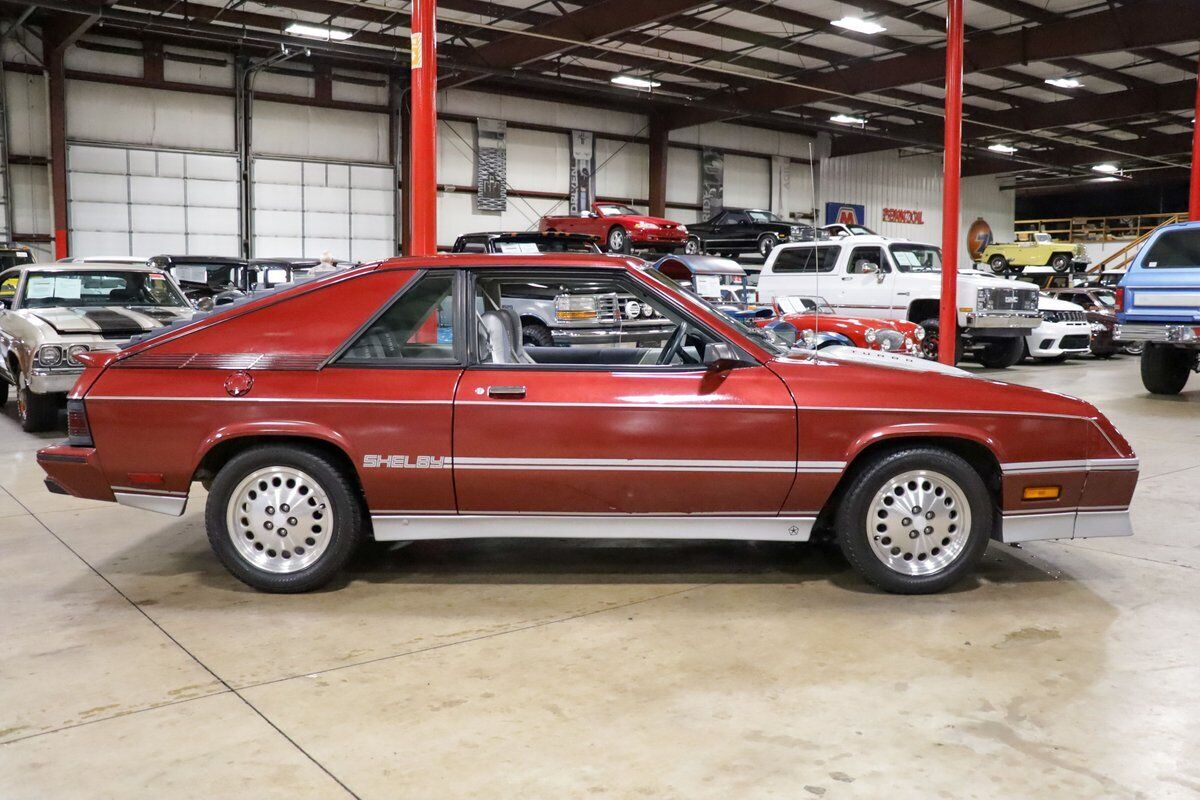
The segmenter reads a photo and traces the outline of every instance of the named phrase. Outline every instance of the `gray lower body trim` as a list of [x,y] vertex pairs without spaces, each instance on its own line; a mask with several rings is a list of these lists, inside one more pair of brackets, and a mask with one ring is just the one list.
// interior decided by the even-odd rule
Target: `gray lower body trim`
[[1078,510],[1003,516],[999,539],[1005,543],[1016,543],[1041,540],[1131,536],[1133,532],[1129,509],[1097,511]]
[[474,538],[626,538],[808,541],[816,517],[661,516],[649,515],[479,515],[465,514],[436,516],[372,515],[374,538],[378,541],[399,541],[433,539]]
[[128,491],[123,491],[115,489],[113,494],[118,504],[177,517],[183,515],[186,508],[188,496],[164,493],[148,493]]

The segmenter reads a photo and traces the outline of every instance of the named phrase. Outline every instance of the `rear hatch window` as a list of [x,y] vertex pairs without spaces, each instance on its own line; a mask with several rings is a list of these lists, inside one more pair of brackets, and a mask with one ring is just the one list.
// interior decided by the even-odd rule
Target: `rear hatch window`
[[1147,253],[1143,261],[1143,267],[1168,269],[1200,267],[1200,228],[1189,228],[1180,230],[1167,232],[1159,236]]

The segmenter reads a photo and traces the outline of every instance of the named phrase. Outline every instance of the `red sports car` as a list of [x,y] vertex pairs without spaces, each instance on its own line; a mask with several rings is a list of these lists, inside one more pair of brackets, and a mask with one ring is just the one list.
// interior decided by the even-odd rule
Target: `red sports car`
[[[818,533],[836,536],[850,563],[889,592],[939,591],[972,570],[991,538],[1005,542],[1131,534],[1128,508],[1139,471],[1131,446],[1094,406],[1059,394],[975,378],[957,370],[888,353],[846,348],[830,354],[792,350],[771,332],[741,325],[669,280],[627,259],[590,255],[537,256],[453,255],[388,260],[260,294],[112,353],[93,353],[69,398],[69,442],[39,451],[49,490],[180,515],[197,480],[208,488],[206,528],[216,555],[239,579],[262,590],[290,592],[314,589],[334,577],[361,541],[473,537],[712,538],[803,541]],[[545,300],[565,319],[612,317],[646,303],[666,321],[661,341],[597,346],[581,338],[561,347],[524,346],[512,301]]]
[[925,335],[920,325],[908,321],[840,316],[823,298],[814,296],[777,297],[773,305],[775,316],[755,318],[755,325],[764,328],[777,325],[781,322],[791,324],[799,334],[797,340],[810,349],[822,349],[830,346],[841,345],[923,357],[925,353],[921,345]]
[[684,247],[688,238],[687,228],[683,224],[667,219],[644,215],[624,204],[609,202],[595,202],[590,211],[577,216],[544,216],[539,223],[540,232],[560,232],[586,234],[598,237],[610,253],[629,253],[633,249],[646,249],[662,252],[671,252]]

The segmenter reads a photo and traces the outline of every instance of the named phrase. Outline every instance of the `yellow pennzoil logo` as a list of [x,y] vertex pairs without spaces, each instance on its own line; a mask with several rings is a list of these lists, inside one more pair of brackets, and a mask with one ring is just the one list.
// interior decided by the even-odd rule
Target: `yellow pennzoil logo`
[[451,467],[451,458],[447,456],[439,456],[421,455],[413,456],[400,454],[396,455],[388,455],[368,454],[363,457],[363,469],[442,469]]

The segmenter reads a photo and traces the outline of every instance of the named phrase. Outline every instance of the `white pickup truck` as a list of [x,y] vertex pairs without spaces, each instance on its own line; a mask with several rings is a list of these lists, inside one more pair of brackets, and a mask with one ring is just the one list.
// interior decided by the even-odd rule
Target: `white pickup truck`
[[[766,260],[757,288],[760,302],[769,303],[776,297],[795,295],[822,295],[839,314],[908,320],[920,324],[926,331],[924,346],[929,357],[936,357],[940,341],[941,253],[935,246],[874,236],[857,235],[826,242],[778,245]],[[1037,288],[1027,283],[998,278],[970,268],[958,272],[957,298],[956,362],[968,347],[987,368],[1010,367],[1022,358],[1024,337],[1040,323]]]

